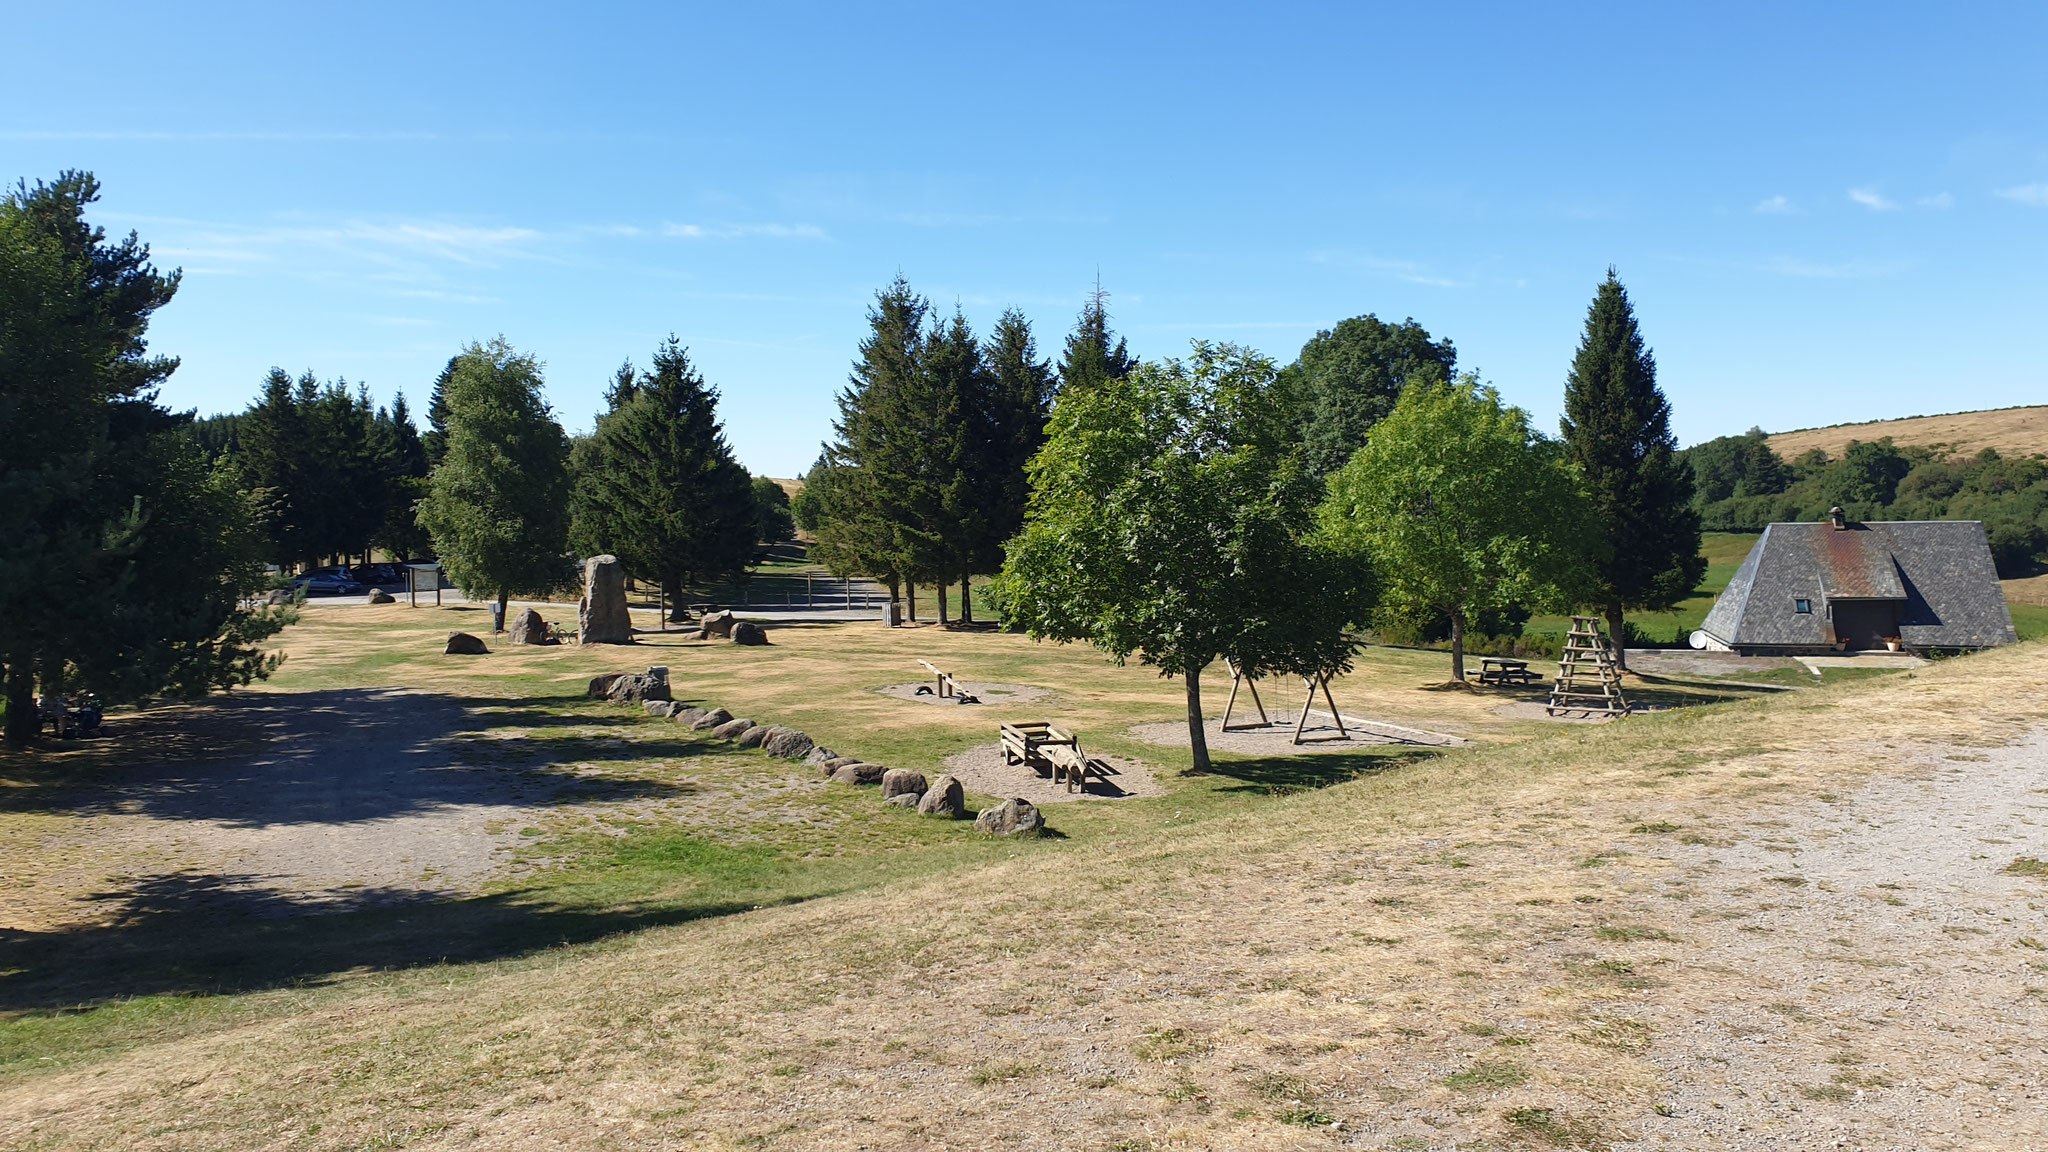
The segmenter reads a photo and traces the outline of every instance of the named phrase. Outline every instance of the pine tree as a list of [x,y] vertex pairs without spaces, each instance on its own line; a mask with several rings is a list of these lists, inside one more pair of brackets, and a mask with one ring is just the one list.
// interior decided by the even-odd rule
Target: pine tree
[[33,693],[88,689],[117,702],[159,693],[191,694],[264,675],[277,663],[257,643],[290,621],[289,611],[243,608],[240,601],[263,582],[248,503],[208,464],[188,419],[157,405],[155,389],[177,366],[176,359],[150,355],[145,337],[150,319],[175,294],[179,275],[158,273],[135,234],[113,244],[83,214],[98,197],[99,183],[87,172],[65,172],[52,184],[21,185],[0,199],[0,510],[0,654],[9,740],[29,739],[39,727]]
[[893,598],[899,582],[932,577],[905,529],[919,496],[901,487],[918,475],[922,450],[905,431],[905,413],[915,411],[929,306],[900,276],[878,294],[868,314],[870,333],[862,342],[846,388],[838,395],[839,418],[834,422],[835,442],[827,446],[812,474],[820,480],[824,518],[817,531],[821,556],[840,575],[864,574],[889,582]]
[[1584,336],[1567,378],[1561,427],[1567,454],[1589,496],[1600,535],[1589,552],[1598,557],[1591,601],[1602,609],[1625,666],[1624,610],[1667,611],[1691,595],[1705,573],[1700,516],[1691,504],[1695,484],[1688,465],[1676,455],[1668,401],[1656,384],[1654,359],[1644,343],[1625,289],[1611,267],[1590,306]]
[[381,519],[374,542],[396,558],[407,559],[426,550],[432,543],[417,525],[417,504],[425,496],[425,481],[430,467],[420,435],[411,418],[405,396],[402,391],[396,395],[389,410],[378,409],[371,441],[381,488]]
[[978,501],[984,516],[983,532],[970,546],[969,572],[984,574],[1000,570],[1004,545],[1022,529],[1030,492],[1027,466],[1045,442],[1046,424],[1058,381],[1049,363],[1039,358],[1029,323],[1018,309],[1006,309],[982,348],[985,398],[972,447]]
[[958,307],[950,321],[936,326],[926,343],[911,401],[897,411],[900,439],[921,446],[916,472],[907,490],[913,499],[905,532],[911,543],[913,569],[932,572],[938,585],[938,615],[943,624],[948,618],[947,589],[956,577],[962,580],[963,619],[971,619],[970,572],[974,555],[983,548],[990,526],[982,499],[986,487],[977,482],[975,444],[988,424],[991,406],[979,345]]
[[428,421],[428,429],[421,437],[430,467],[439,464],[446,451],[446,441],[448,410],[445,394],[447,385],[455,370],[460,356],[452,357],[431,386],[426,413]]
[[511,594],[547,594],[572,580],[568,544],[568,440],[541,395],[542,379],[538,363],[530,356],[516,352],[502,337],[466,348],[446,378],[447,435],[445,456],[429,475],[428,492],[417,515],[420,526],[428,532],[451,579],[471,598],[496,594],[501,614]]
[[585,520],[577,529],[578,539],[591,544],[599,531],[610,534],[602,549],[619,557],[628,572],[661,585],[679,614],[687,586],[719,583],[742,575],[757,549],[758,525],[750,475],[734,459],[717,417],[718,394],[691,365],[686,350],[673,335],[654,354],[651,371],[631,380],[623,369],[608,394],[612,408],[599,417],[575,480],[575,509]]
[[1102,290],[1099,283],[1085,304],[1074,330],[1067,338],[1059,376],[1062,390],[1092,387],[1108,380],[1126,378],[1137,365],[1137,359],[1129,354],[1124,340],[1109,329],[1106,307],[1108,293]]

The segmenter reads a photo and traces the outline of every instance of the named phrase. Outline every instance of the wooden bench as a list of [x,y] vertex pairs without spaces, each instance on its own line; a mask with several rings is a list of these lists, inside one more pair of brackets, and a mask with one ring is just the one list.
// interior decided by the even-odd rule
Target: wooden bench
[[1534,684],[1542,678],[1538,674],[1529,669],[1526,661],[1515,659],[1495,657],[1482,657],[1479,681],[1482,685]]
[[1103,773],[1089,759],[1081,747],[1075,734],[1049,722],[1006,723],[999,725],[1005,763],[1026,765],[1043,775],[1049,773],[1054,784],[1066,784],[1068,791],[1085,790],[1087,777],[1092,773],[1102,778]]

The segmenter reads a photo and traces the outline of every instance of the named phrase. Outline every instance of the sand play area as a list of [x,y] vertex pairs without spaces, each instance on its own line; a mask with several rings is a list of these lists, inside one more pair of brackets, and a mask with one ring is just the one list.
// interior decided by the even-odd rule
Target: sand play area
[[[1220,719],[1206,721],[1205,732],[1209,749],[1251,755],[1278,755],[1353,752],[1363,748],[1392,745],[1450,748],[1466,746],[1470,741],[1447,734],[1351,716],[1344,717],[1341,733],[1329,712],[1312,710],[1302,733],[1302,744],[1294,744],[1295,727],[1300,711],[1268,710],[1270,724],[1256,725],[1256,716],[1233,716],[1230,732],[1224,730]],[[1129,729],[1131,735],[1148,743],[1181,748],[1190,746],[1190,733],[1184,721],[1142,724]]]
[[1006,798],[1021,798],[1036,804],[1055,803],[1094,798],[1112,799],[1162,796],[1166,791],[1155,779],[1151,769],[1142,762],[1121,757],[1090,754],[1089,760],[1108,769],[1107,780],[1091,776],[1084,791],[1070,793],[1064,783],[1056,785],[1027,765],[1006,763],[1001,744],[990,742],[945,759],[945,769],[959,778],[967,791]]
[[[963,681],[954,681],[956,691],[972,697],[981,705],[1013,705],[1048,700],[1054,695],[1049,689],[1030,685]],[[958,697],[939,697],[931,680],[894,685],[879,689],[882,694],[911,701],[949,707],[970,706]]]

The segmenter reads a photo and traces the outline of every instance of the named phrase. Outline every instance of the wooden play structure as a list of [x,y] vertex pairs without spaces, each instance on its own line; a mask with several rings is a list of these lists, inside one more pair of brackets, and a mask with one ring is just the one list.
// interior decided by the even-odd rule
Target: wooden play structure
[[[1272,726],[1257,689],[1255,678],[1247,678],[1235,662],[1225,659],[1225,666],[1232,676],[1232,687],[1222,719],[1221,729],[1226,732],[1243,731]],[[1349,732],[1330,692],[1328,674],[1302,677],[1307,690],[1304,702],[1295,727],[1292,743],[1297,746],[1313,740],[1304,738],[1307,720],[1318,689],[1322,692],[1339,734],[1333,737],[1321,737],[1312,739],[1350,739]],[[1260,717],[1258,724],[1232,725],[1231,718],[1241,688],[1248,691]]]
[[[928,690],[934,692],[939,699],[946,700],[950,699],[965,704],[977,704],[981,702],[977,696],[960,690],[958,682],[953,676],[927,661],[921,659],[917,662],[934,676],[935,684],[934,689]],[[920,687],[919,694],[925,694],[927,690]]]
[[1029,765],[1041,775],[1050,775],[1054,785],[1065,783],[1068,791],[1085,790],[1089,774],[1106,779],[1105,773],[1087,757],[1074,733],[1049,722],[1001,723],[1000,732],[1005,763]]
[[1546,711],[1552,717],[1570,713],[1626,717],[1632,708],[1621,690],[1621,673],[1612,648],[1600,631],[1598,617],[1574,616],[1560,658],[1560,668]]

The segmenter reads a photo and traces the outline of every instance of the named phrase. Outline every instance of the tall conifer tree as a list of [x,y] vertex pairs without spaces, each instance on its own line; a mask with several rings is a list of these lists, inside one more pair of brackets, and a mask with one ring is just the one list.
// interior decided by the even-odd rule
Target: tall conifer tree
[[983,345],[984,374],[989,395],[987,418],[980,429],[977,448],[982,502],[988,520],[987,531],[974,553],[973,571],[983,573],[1000,570],[1003,545],[1021,530],[1030,492],[1026,467],[1045,442],[1047,420],[1058,382],[1050,363],[1040,358],[1028,321],[1017,309],[1006,310]]
[[1061,389],[1091,388],[1107,380],[1126,378],[1137,365],[1137,359],[1129,354],[1124,339],[1114,334],[1109,327],[1106,303],[1109,294],[1098,286],[1085,303],[1074,330],[1067,338],[1059,374]]
[[916,476],[921,449],[906,431],[905,413],[915,408],[930,304],[899,275],[876,299],[868,314],[870,333],[862,342],[847,385],[837,397],[840,417],[834,422],[835,442],[827,447],[819,462],[828,472],[812,474],[825,482],[824,518],[818,530],[822,557],[841,574],[864,574],[889,581],[893,596],[899,580],[915,581],[933,576],[903,530],[916,497],[902,486]]
[[1611,636],[1625,664],[1625,610],[1665,611],[1690,596],[1705,572],[1700,516],[1691,506],[1694,484],[1689,467],[1676,453],[1668,401],[1656,384],[1654,358],[1642,339],[1627,293],[1611,267],[1590,306],[1584,336],[1567,378],[1561,428],[1568,455],[1591,502],[1601,536],[1588,551],[1596,558],[1592,601],[1606,616]]
[[686,350],[673,334],[654,354],[651,370],[633,381],[623,368],[609,394],[611,409],[598,418],[582,468],[574,481],[577,517],[597,517],[601,530],[579,521],[578,540],[617,555],[631,574],[660,584],[679,613],[686,586],[717,583],[741,575],[754,554],[758,536],[751,477],[734,459],[717,416],[718,393],[691,364]]

